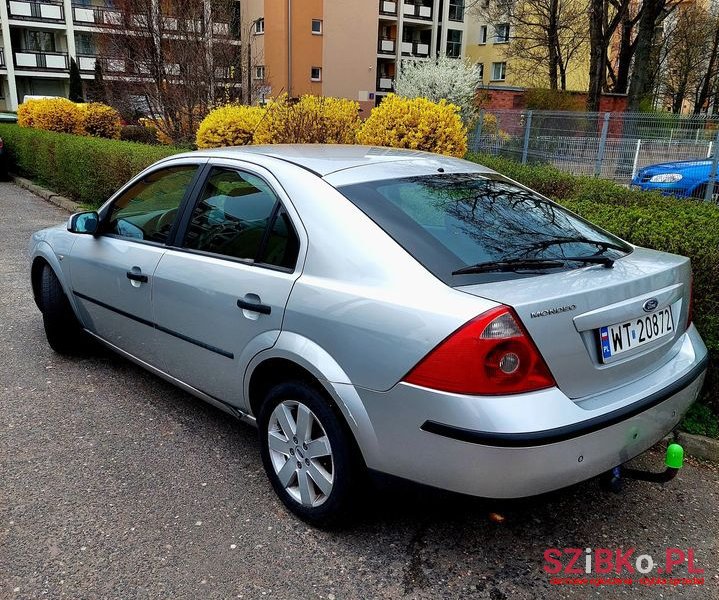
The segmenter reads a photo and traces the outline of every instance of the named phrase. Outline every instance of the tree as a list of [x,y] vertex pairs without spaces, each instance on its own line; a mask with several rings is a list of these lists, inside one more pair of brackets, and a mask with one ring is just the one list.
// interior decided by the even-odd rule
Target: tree
[[88,101],[107,103],[107,92],[105,86],[101,60],[99,58],[95,60],[94,74],[94,78],[86,87],[86,94]]
[[470,61],[439,56],[435,61],[421,61],[405,60],[401,61],[398,76],[394,84],[395,91],[397,95],[409,98],[425,97],[435,103],[444,99],[460,107],[462,119],[466,124],[470,124],[477,117],[478,111],[476,96],[477,90],[481,83],[479,69]]
[[510,28],[510,43],[504,46],[504,57],[513,60],[512,69],[524,79],[538,86],[543,85],[552,89],[566,89],[567,74],[573,67],[582,49],[586,48],[588,40],[586,21],[586,5],[580,0],[495,0],[485,3],[476,1],[469,9],[470,13],[490,24],[508,23]]
[[598,111],[601,94],[604,90],[607,82],[608,48],[617,28],[628,10],[629,0],[590,0],[589,5],[590,62],[589,69],[589,84],[587,98],[587,110],[592,111]]
[[69,88],[69,93],[68,97],[72,102],[80,103],[84,102],[83,91],[83,86],[79,68],[74,58],[70,58]]
[[143,112],[152,119],[161,135],[174,141],[192,141],[199,122],[214,104],[238,100],[242,89],[241,46],[238,42],[240,27],[239,3],[234,0],[174,0],[170,3],[153,0],[116,0],[115,5],[122,18],[114,33],[100,38],[101,54],[108,63],[125,65],[121,73],[113,73],[113,96],[132,98],[122,113]]

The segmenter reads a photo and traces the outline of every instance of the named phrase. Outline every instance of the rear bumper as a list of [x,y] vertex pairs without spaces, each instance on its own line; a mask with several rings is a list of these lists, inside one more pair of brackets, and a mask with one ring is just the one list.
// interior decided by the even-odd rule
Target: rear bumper
[[439,393],[401,383],[387,393],[360,392],[374,429],[377,451],[364,456],[370,468],[439,488],[485,497],[506,498],[529,496],[564,487],[595,476],[629,460],[651,447],[675,427],[699,393],[705,375],[707,350],[693,326],[683,337],[680,350],[671,361],[647,377],[599,397],[576,403],[556,389],[503,398],[481,398]]

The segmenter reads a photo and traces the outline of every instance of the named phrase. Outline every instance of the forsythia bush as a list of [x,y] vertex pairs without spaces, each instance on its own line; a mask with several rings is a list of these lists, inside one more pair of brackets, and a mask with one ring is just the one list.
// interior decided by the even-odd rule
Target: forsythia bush
[[359,103],[347,99],[304,95],[295,103],[289,100],[285,93],[267,106],[267,114],[260,122],[254,135],[254,144],[293,143],[314,143],[347,144],[354,143],[361,122],[359,116]]
[[122,123],[119,113],[113,108],[104,104],[95,102],[79,104],[82,120],[81,124],[83,132],[86,135],[111,139],[119,139]]
[[265,112],[264,108],[253,106],[246,106],[234,104],[229,104],[213,110],[202,120],[196,135],[196,143],[199,148],[209,148],[229,146],[239,146],[251,143],[256,129]]
[[416,98],[410,99],[401,97],[391,93],[378,106],[374,108],[357,135],[357,142],[364,144],[415,149],[439,153],[462,158],[467,150],[467,133],[460,116],[458,107],[443,100],[435,104],[425,98]]
[[22,126],[64,133],[82,134],[82,113],[78,105],[64,98],[50,98],[46,99],[32,99],[18,106],[18,122]]

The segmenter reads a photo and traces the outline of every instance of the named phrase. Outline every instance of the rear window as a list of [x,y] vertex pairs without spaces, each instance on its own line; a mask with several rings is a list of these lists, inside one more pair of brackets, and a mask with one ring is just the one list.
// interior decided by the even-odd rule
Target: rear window
[[[423,176],[376,181],[338,187],[339,191],[372,219],[437,277],[451,285],[459,285],[537,275],[549,270],[543,269],[452,275],[453,271],[475,264],[512,260],[553,259],[568,257],[605,256],[615,258],[631,251],[631,247],[552,202],[501,177],[476,174],[437,174]],[[563,269],[578,268],[582,263],[564,263]],[[609,248],[601,244],[617,245],[621,250]],[[598,242],[575,241],[580,239]]]

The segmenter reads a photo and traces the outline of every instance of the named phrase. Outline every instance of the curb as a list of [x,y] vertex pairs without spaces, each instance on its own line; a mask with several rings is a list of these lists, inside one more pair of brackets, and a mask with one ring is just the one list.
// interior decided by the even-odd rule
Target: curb
[[71,213],[79,212],[80,208],[79,203],[73,201],[63,196],[57,194],[38,185],[27,179],[11,174],[12,181],[17,185],[31,192],[49,202]]

